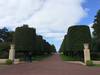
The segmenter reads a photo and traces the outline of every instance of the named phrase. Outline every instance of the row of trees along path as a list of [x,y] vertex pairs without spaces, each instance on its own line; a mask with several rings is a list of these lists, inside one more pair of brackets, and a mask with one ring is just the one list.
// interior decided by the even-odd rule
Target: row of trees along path
[[27,63],[12,65],[3,69],[0,69],[0,75],[100,75],[100,68],[96,67],[87,67],[80,64],[74,64],[62,61],[59,56],[58,54],[54,54],[54,55],[46,59],[41,61],[37,61],[32,63]]

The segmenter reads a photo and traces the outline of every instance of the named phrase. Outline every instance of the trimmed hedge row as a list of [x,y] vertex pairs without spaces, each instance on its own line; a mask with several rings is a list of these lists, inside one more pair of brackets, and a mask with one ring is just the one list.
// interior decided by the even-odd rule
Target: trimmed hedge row
[[71,56],[78,55],[80,56],[80,53],[82,56],[83,48],[83,44],[85,43],[89,43],[91,47],[91,36],[89,27],[85,25],[75,25],[77,26],[73,26],[69,27],[67,35],[65,35],[64,39],[60,48],[60,52],[62,52],[67,55],[73,55]]
[[20,52],[24,52],[27,56],[27,53],[31,53],[30,52],[35,55],[45,54],[48,53],[46,54],[51,54],[53,52],[52,45],[51,45],[46,41],[44,40],[42,36],[36,34],[36,29],[32,28],[29,28],[28,25],[24,25],[21,27],[17,27],[15,33],[14,38],[14,42],[16,51]]

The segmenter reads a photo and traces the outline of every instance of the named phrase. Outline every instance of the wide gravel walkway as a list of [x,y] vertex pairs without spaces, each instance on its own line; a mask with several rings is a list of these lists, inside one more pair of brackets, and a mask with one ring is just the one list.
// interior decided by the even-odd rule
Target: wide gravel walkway
[[2,69],[0,69],[0,75],[100,75],[100,67],[90,67],[84,66],[80,64],[74,64],[65,62],[60,59],[59,55],[56,54],[51,57],[42,61],[38,61],[31,63],[26,63],[13,65],[6,67]]

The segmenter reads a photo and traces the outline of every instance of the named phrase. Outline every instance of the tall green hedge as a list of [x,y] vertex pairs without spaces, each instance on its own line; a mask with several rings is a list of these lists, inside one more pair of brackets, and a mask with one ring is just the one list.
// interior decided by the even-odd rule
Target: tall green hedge
[[70,50],[83,50],[83,44],[85,43],[89,43],[90,45],[91,41],[91,36],[89,27],[84,25],[79,25],[81,26],[73,26],[68,29],[68,35],[67,33],[68,37],[68,41],[69,47],[68,45],[69,49]]
[[75,25],[77,26],[73,26],[69,27],[67,35],[65,35],[65,36],[60,49],[62,50],[59,50],[63,52],[70,51],[82,51],[83,49],[83,44],[85,43],[89,43],[90,45],[91,41],[91,36],[89,27],[85,25]]
[[56,48],[54,44],[52,44],[51,47],[51,51],[54,53],[56,53]]
[[68,46],[64,43],[68,41],[64,41],[66,40],[66,36],[68,35],[65,35],[60,48],[59,52],[64,52],[66,48],[64,47]]
[[4,43],[0,43],[0,58],[3,58],[8,57],[9,50],[10,48],[10,44],[12,43],[6,42],[2,42]]
[[26,25],[21,26],[23,27],[17,27],[15,32],[14,39],[15,47],[16,51],[34,51],[35,50],[36,42],[36,30],[34,28],[30,28]]
[[45,40],[43,38],[41,35],[36,35],[36,30],[34,28],[30,28],[26,25],[21,26],[23,27],[17,27],[14,35],[14,42],[16,51],[21,52],[26,52],[24,53],[32,52],[33,55],[46,54],[46,53],[49,54],[54,51],[51,49],[54,49],[54,44],[53,46],[51,45]]
[[43,40],[42,36],[38,35],[36,38],[36,51],[34,51],[38,54],[42,54],[41,53],[44,49],[43,44]]

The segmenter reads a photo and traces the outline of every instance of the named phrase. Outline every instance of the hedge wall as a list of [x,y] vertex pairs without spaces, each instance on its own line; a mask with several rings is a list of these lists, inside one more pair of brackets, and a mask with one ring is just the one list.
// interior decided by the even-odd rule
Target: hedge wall
[[83,44],[85,43],[89,43],[90,45],[91,41],[91,36],[89,27],[84,25],[76,25],[78,26],[73,26],[69,27],[67,35],[65,35],[65,37],[63,41],[60,49],[62,49],[59,51],[82,51],[83,49]]
[[21,27],[17,27],[15,32],[14,39],[15,47],[16,51],[34,51],[36,46],[35,47],[36,43],[35,45],[36,41],[36,30],[33,28],[29,28],[28,26],[24,25]]

